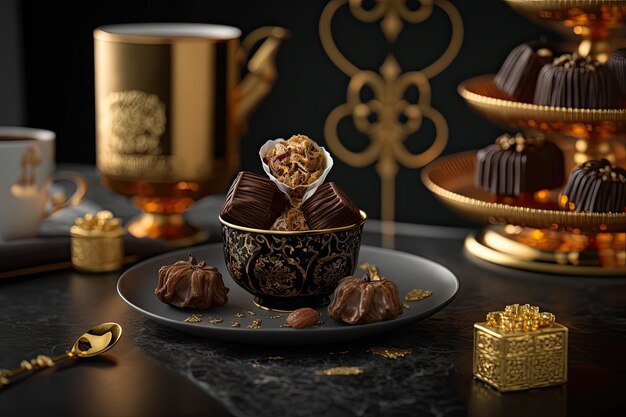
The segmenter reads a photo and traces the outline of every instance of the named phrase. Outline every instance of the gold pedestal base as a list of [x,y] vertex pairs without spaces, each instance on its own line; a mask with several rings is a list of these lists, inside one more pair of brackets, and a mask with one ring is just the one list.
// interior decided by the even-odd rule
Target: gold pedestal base
[[208,239],[208,232],[187,223],[182,214],[166,214],[144,213],[129,222],[127,229],[130,234],[136,237],[141,238],[160,239],[175,247],[185,247],[200,243]]
[[465,247],[468,252],[481,259],[498,265],[539,272],[568,275],[589,276],[621,276],[626,278],[626,233],[601,233],[588,235],[512,226],[493,225],[485,228],[476,234],[469,235],[465,241]]

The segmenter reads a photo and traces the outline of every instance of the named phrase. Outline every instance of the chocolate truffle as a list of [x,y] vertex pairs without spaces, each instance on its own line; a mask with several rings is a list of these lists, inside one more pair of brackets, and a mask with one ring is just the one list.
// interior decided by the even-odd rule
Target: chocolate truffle
[[626,204],[626,170],[605,159],[601,160],[591,160],[584,163],[575,168],[570,175],[567,183],[562,191],[559,202],[562,207],[573,211],[612,212],[620,213],[624,211]]
[[494,79],[495,84],[499,89],[522,102],[532,102],[534,97],[538,74],[543,66],[553,61],[554,57],[554,52],[552,47],[548,44],[544,42],[529,42],[518,46],[510,52]]
[[368,270],[362,278],[351,276],[344,278],[340,281],[328,310],[330,317],[348,324],[372,323],[394,319],[403,312],[403,308],[396,284],[385,278],[380,277],[375,266],[368,264]]
[[229,289],[225,287],[220,272],[214,266],[207,266],[205,261],[197,262],[193,256],[189,254],[189,259],[185,261],[178,261],[172,265],[162,266],[159,271],[159,278],[155,293],[161,301],[181,308],[206,309],[212,306],[224,306],[228,300],[227,294]]
[[618,86],[612,71],[606,66],[588,56],[582,57],[575,53],[562,55],[543,67],[538,76],[534,99],[535,104],[557,107],[574,108],[608,109],[617,107],[618,93]]
[[613,53],[607,63],[607,67],[610,69],[614,76],[619,87],[619,93],[622,99],[626,99],[626,48],[617,50]]
[[289,208],[278,217],[270,229],[270,230],[285,231],[304,231],[309,230],[309,228],[302,212],[302,211],[296,208]]
[[302,205],[301,208],[305,218],[310,228],[314,230],[319,230],[352,225],[358,223],[361,219],[360,211],[347,195],[337,184],[331,182],[322,184]]
[[519,133],[514,136],[507,134],[501,136],[497,139],[496,143],[478,151],[476,158],[475,183],[476,186],[487,190],[493,194],[512,196],[517,196],[523,193],[530,193],[545,189],[556,188],[564,183],[564,157],[562,151],[553,143],[545,139],[543,135],[527,136]]
[[287,198],[276,186],[270,179],[247,171],[243,171],[238,174],[226,196],[225,202],[220,215],[223,220],[235,224],[247,227],[261,229],[269,229],[272,225],[277,217],[281,214],[288,205]]

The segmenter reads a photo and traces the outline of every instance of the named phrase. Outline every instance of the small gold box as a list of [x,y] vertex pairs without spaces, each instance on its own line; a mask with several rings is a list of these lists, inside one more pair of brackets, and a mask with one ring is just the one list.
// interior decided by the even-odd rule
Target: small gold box
[[124,231],[120,224],[120,220],[113,217],[112,213],[104,210],[93,215],[88,213],[82,218],[78,218],[70,230],[71,242],[71,257],[72,265],[75,269],[86,272],[105,272],[118,270],[122,267],[124,258],[123,237]]
[[555,322],[545,327],[540,327],[530,331],[506,331],[490,322],[474,323],[473,375],[501,392],[515,391],[563,384],[567,382],[568,328]]

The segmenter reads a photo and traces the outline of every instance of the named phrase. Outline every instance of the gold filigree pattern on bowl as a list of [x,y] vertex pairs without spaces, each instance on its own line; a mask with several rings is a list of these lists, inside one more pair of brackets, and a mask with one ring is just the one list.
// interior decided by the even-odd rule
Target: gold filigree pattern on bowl
[[224,247],[224,256],[228,271],[235,282],[255,297],[255,302],[261,306],[271,309],[288,311],[302,307],[314,307],[326,304],[329,296],[335,289],[340,279],[353,274],[357,263],[363,225],[366,219],[365,213],[361,211],[362,219],[357,224],[333,229],[305,231],[275,231],[247,228],[229,223],[220,218]]
[[422,171],[422,180],[428,189],[444,204],[452,210],[463,216],[479,222],[497,224],[512,224],[518,226],[545,229],[569,231],[578,230],[585,233],[612,232],[626,232],[626,212],[616,213],[575,212],[557,209],[556,199],[558,192],[552,192],[550,197],[553,201],[554,209],[543,209],[505,204],[496,202],[496,197],[481,189],[477,188],[473,185],[476,151],[469,151],[441,158],[430,164]]

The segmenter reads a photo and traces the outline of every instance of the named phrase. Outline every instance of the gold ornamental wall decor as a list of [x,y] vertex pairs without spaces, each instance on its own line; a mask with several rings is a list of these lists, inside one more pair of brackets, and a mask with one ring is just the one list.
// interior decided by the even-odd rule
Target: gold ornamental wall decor
[[[463,39],[463,23],[458,11],[449,0],[421,0],[419,9],[410,9],[405,0],[377,0],[372,8],[366,9],[363,0],[331,0],[324,9],[320,17],[319,30],[322,46],[333,63],[350,78],[346,93],[346,102],[334,108],[327,117],[324,130],[326,142],[337,158],[351,167],[360,168],[376,163],[376,170],[381,180],[381,218],[383,222],[383,246],[393,246],[395,207],[395,185],[400,166],[411,168],[420,168],[435,159],[446,147],[448,136],[448,127],[445,117],[431,105],[431,88],[429,80],[447,68],[459,52]],[[347,6],[354,18],[365,23],[380,22],[380,26],[388,42],[395,42],[405,24],[419,24],[429,19],[436,6],[447,15],[451,26],[450,41],[445,51],[434,62],[419,70],[403,71],[393,54],[388,53],[378,72],[359,68],[347,59],[334,42],[331,26],[333,17],[342,6]],[[346,147],[339,136],[337,129],[341,119],[351,117],[355,128],[370,139],[369,145],[362,152],[353,152]],[[435,127],[435,137],[430,147],[420,153],[414,154],[405,147],[407,139],[421,130],[424,119],[429,119]],[[411,103],[403,97],[410,88],[417,88],[419,97],[416,103]],[[362,101],[361,92],[365,87],[373,91],[373,99]]]

